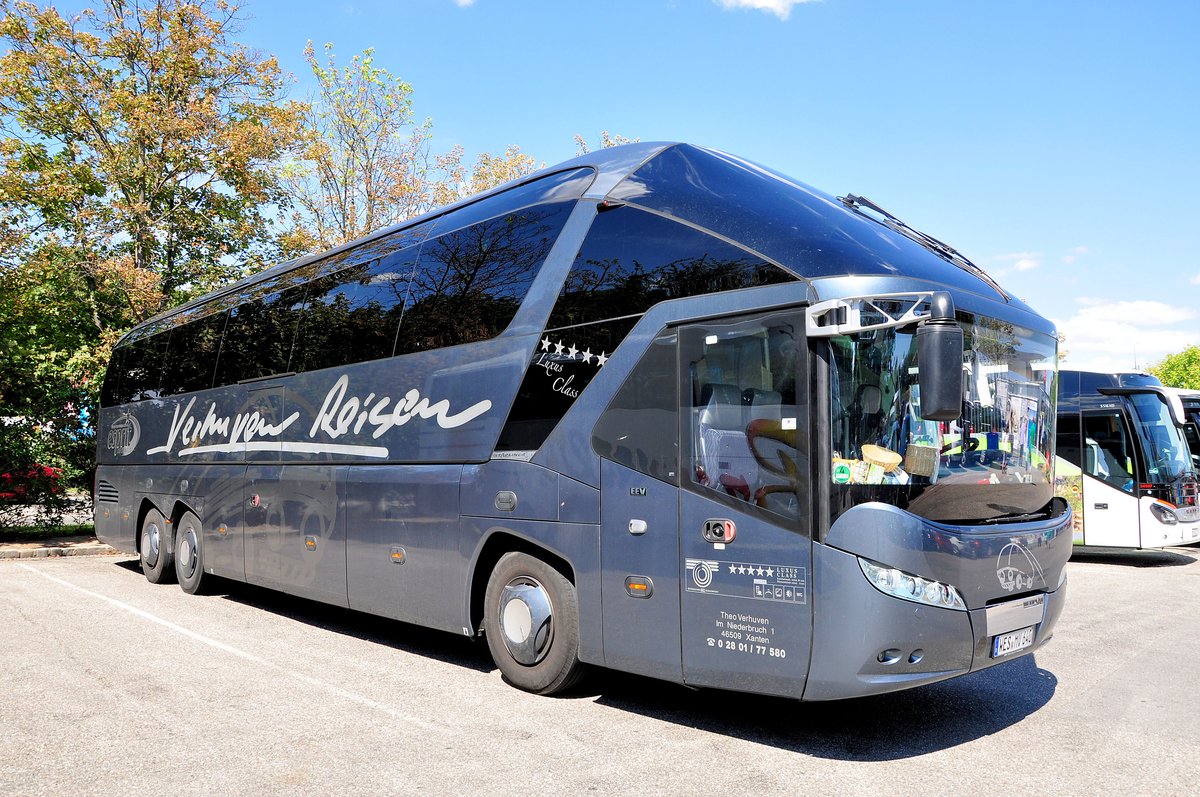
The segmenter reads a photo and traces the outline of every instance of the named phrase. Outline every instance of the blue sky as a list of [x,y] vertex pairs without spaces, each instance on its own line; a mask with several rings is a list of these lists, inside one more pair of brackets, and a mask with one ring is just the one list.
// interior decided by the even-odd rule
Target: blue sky
[[341,62],[372,46],[378,63],[413,84],[416,114],[433,119],[435,150],[462,144],[470,157],[514,144],[548,165],[575,155],[574,133],[596,142],[602,129],[641,140],[685,140],[751,158],[828,192],[863,194],[917,227],[955,246],[1058,325],[1067,338],[1067,366],[1129,369],[1200,342],[1200,257],[1193,241],[1200,229],[1200,67],[1196,45],[1200,8],[1196,1],[1112,2],[1105,0],[821,0],[614,0],[578,4],[567,0],[350,0],[245,0],[241,41],[276,55],[297,80],[292,96],[305,97],[312,86],[302,55],[306,41],[332,42]]

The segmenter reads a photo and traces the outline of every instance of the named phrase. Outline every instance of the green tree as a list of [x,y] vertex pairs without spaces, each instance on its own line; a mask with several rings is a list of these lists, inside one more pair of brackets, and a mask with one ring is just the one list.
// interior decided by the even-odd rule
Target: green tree
[[297,138],[299,106],[283,100],[284,77],[275,61],[232,41],[238,29],[238,6],[221,0],[109,0],[72,18],[24,0],[0,0],[0,125],[0,375],[0,415],[29,416],[68,435],[69,419],[93,404],[110,347],[125,329],[154,313],[255,267],[275,254],[267,210],[280,200],[275,165]]
[[1160,362],[1148,369],[1150,373],[1159,378],[1162,383],[1167,386],[1196,390],[1200,390],[1200,346],[1193,345],[1177,353],[1167,356]]
[[376,64],[371,48],[352,58],[349,66],[337,68],[332,44],[325,44],[326,63],[319,62],[311,40],[304,51],[318,86],[317,95],[304,105],[301,146],[284,170],[284,189],[293,208],[291,229],[283,236],[284,248],[290,255],[331,248],[437,206],[439,193],[428,177],[439,166],[430,153],[431,120],[417,121],[413,111],[412,86]]
[[284,170],[284,187],[292,208],[290,228],[281,236],[282,248],[291,255],[331,248],[536,170],[536,161],[512,145],[501,155],[483,154],[468,168],[461,145],[437,155],[432,148],[432,119],[418,120],[413,107],[413,86],[376,63],[372,48],[354,56],[348,66],[338,68],[332,44],[325,44],[325,63],[320,62],[311,41],[304,52],[319,89],[303,108],[302,145]]

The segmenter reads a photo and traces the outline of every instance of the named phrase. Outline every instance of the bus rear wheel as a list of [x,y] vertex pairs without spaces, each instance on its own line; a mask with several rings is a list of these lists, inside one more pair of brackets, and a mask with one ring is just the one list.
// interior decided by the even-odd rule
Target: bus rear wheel
[[492,657],[507,682],[525,691],[546,695],[564,691],[576,683],[583,674],[583,666],[578,657],[578,613],[575,588],[567,578],[546,562],[521,552],[509,552],[500,558],[490,576],[485,595],[484,630]]
[[169,532],[164,516],[156,509],[151,508],[143,518],[140,534],[140,563],[142,571],[149,582],[156,584],[168,582],[173,579],[175,572],[173,566]]
[[202,527],[197,515],[187,510],[180,519],[176,529],[175,546],[175,573],[181,588],[189,594],[199,594],[204,578],[203,561]]

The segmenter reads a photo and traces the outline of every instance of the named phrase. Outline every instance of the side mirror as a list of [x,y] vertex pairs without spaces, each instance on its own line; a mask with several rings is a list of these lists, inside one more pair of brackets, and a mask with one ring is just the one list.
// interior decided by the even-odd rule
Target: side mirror
[[920,391],[920,415],[924,420],[951,421],[961,417],[963,396],[963,332],[954,317],[954,307],[950,294],[936,291],[932,296],[930,317],[919,325],[916,335],[918,362],[918,380]]

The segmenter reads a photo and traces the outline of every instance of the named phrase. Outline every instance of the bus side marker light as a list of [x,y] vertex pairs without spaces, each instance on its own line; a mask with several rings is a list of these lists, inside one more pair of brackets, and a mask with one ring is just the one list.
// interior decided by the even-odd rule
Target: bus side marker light
[[628,529],[630,534],[635,536],[644,534],[648,528],[646,521],[639,519],[631,519],[628,525]]
[[304,542],[305,546],[308,551],[315,551],[317,547],[317,543],[316,538],[310,535],[305,537],[305,541]]
[[630,576],[625,579],[625,586],[628,593],[631,597],[638,598],[649,598],[653,592],[653,583],[648,577]]
[[393,546],[390,551],[390,558],[393,563],[403,565],[406,561],[406,552],[404,548],[399,546]]

